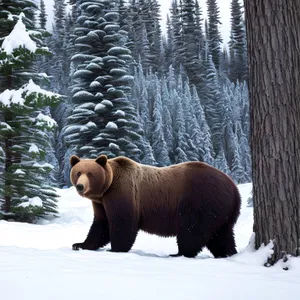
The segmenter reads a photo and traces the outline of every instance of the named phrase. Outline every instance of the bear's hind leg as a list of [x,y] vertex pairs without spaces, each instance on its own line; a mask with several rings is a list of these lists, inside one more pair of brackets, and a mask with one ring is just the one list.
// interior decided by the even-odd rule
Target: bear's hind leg
[[203,247],[205,247],[208,241],[209,235],[209,230],[208,226],[209,222],[203,217],[200,218],[196,212],[196,210],[192,211],[186,212],[184,214],[180,213],[179,220],[177,238],[178,250],[178,254],[170,255],[174,257],[179,256],[183,256],[191,258],[196,256],[201,251]]
[[216,258],[223,258],[228,257],[237,253],[234,235],[233,229],[232,225],[226,225],[220,229],[211,239],[208,243],[207,247],[214,256]]
[[111,252],[129,252],[132,247],[136,239],[136,237],[138,233],[138,228],[136,222],[126,219],[128,220],[120,220],[120,219],[116,222],[111,222],[110,225],[111,247]]

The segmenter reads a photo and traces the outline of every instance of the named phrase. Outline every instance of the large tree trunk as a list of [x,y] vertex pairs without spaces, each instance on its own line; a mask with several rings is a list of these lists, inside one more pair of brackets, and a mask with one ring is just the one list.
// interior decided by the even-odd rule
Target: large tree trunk
[[255,242],[257,248],[263,243],[268,243],[272,239],[275,243],[274,248],[275,252],[270,262],[274,263],[281,258],[283,252],[294,255],[299,255],[300,237],[300,103],[300,0],[244,0],[248,49],[251,126],[251,144],[253,168],[254,229],[256,236]]

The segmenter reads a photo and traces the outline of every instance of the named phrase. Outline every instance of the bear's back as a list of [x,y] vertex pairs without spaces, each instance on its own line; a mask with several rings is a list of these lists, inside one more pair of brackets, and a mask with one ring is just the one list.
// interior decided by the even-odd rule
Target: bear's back
[[[140,219],[140,228],[146,232],[159,234],[163,236],[171,236],[175,234],[176,230],[176,220],[178,216],[178,211],[183,200],[188,199],[193,199],[191,205],[195,209],[199,209],[203,200],[203,196],[210,198],[215,198],[215,189],[225,186],[219,190],[227,190],[230,194],[234,191],[230,187],[235,188],[229,177],[217,169],[201,162],[186,162],[165,167],[158,167],[141,164],[127,158],[120,157],[110,160],[114,175],[113,185],[117,188],[121,186],[130,190],[137,213]],[[227,204],[220,203],[221,209],[226,209]],[[126,192],[119,190],[120,194],[126,194]],[[223,198],[220,194],[218,198]]]

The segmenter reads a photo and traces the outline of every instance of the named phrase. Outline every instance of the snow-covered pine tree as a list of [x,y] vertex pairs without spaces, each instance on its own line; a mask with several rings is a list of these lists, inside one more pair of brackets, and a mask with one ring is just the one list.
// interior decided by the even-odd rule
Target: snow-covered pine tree
[[150,44],[148,38],[146,27],[144,23],[142,23],[141,26],[141,30],[140,34],[142,35],[138,36],[141,38],[140,48],[138,49],[136,46],[136,52],[138,53],[139,57],[139,58],[142,62],[143,71],[144,69],[146,73],[147,72],[150,70],[151,63],[152,64],[150,52]]
[[199,4],[199,0],[195,0],[195,30],[194,28],[196,43],[198,46],[197,52],[199,57],[204,57],[204,40],[203,25],[202,10]]
[[224,150],[221,148],[218,153],[214,160],[214,167],[220,170],[226,174],[229,175],[231,175],[230,172],[226,159],[224,154]]
[[[59,99],[58,95],[43,90],[33,81],[37,81],[44,76],[35,73],[32,69],[33,63],[37,55],[44,54],[46,50],[39,47],[31,38],[23,22],[26,19],[24,13],[20,13],[18,20],[10,34],[2,38],[0,49],[0,78],[1,82],[0,93],[0,144],[2,159],[5,163],[1,169],[0,194],[0,218],[12,218],[16,220],[32,222],[37,218],[56,213],[56,199],[57,195],[54,189],[46,184],[48,175],[53,167],[44,160],[50,146],[50,142],[47,133],[55,127],[56,123],[52,118],[42,113],[47,106],[58,104]],[[7,10],[7,17],[11,20],[17,17]]]
[[147,30],[147,34],[149,42],[150,48],[150,58],[152,62],[151,66],[154,73],[156,72],[161,73],[163,72],[163,60],[162,37],[162,33],[160,21],[161,18],[160,13],[160,6],[159,1],[155,0],[148,1],[149,8],[149,12],[146,20],[145,21]]
[[[49,174],[47,181],[48,184],[57,186],[58,181],[57,170],[59,170],[59,164],[55,154],[55,148],[56,144],[55,135],[57,131],[57,126],[56,130],[48,133],[50,142],[45,159],[47,163],[51,164],[53,166],[53,170]],[[49,40],[50,34],[46,29],[47,15],[44,1],[40,1],[40,11],[38,16],[38,20],[36,26],[38,30],[41,34],[42,38],[36,39],[35,40],[40,47],[44,47],[48,49],[48,45],[47,41]],[[38,73],[43,74],[44,80],[40,84],[41,87],[47,89],[51,89],[50,78],[48,75],[49,73],[49,66],[48,62],[50,55],[50,51],[45,55],[36,57],[32,68]],[[51,113],[51,107],[45,107],[41,112],[47,116],[55,118]]]
[[228,51],[225,45],[223,45],[223,48],[221,54],[219,72],[220,77],[219,78],[219,82],[221,86],[226,83],[227,79],[228,81],[229,68],[229,64],[230,64]]
[[184,61],[184,45],[182,33],[182,23],[181,8],[179,4],[178,6],[177,0],[172,1],[171,12],[171,23],[173,34],[172,32],[173,38],[173,44],[172,48],[173,52],[172,66],[173,66],[176,72],[179,72],[180,66]]
[[197,7],[198,11],[196,13],[196,5],[194,0],[183,0],[181,3],[182,25],[182,35],[184,46],[184,59],[182,62],[187,73],[188,77],[190,83],[195,85],[200,92],[202,81],[202,59],[201,55],[203,43],[203,37],[201,27],[202,27],[201,18],[201,12],[199,7]]
[[179,163],[183,162],[188,161],[187,152],[189,147],[187,141],[187,132],[185,118],[186,111],[184,111],[183,104],[184,94],[183,85],[183,81],[180,73],[177,79],[177,90],[173,92],[174,110],[175,114],[174,119],[174,143],[175,151],[174,149],[175,157],[175,163]]
[[40,28],[45,30],[46,29],[47,17],[46,9],[45,5],[44,0],[40,0],[40,9],[39,20]]
[[[48,45],[53,55],[47,60],[47,71],[51,78],[51,90],[63,95],[62,100],[59,105],[51,110],[51,112],[58,125],[55,134],[55,153],[57,160],[58,166],[55,170],[55,178],[57,178],[57,183],[60,188],[66,184],[69,185],[69,174],[66,176],[65,172],[69,170],[68,158],[70,154],[67,150],[64,142],[63,129],[66,124],[66,120],[70,113],[70,91],[69,87],[70,83],[70,69],[71,57],[74,51],[71,44],[72,42],[71,38],[73,27],[73,19],[71,14],[66,12],[66,3],[62,0],[54,0],[54,20],[52,34],[48,41]],[[73,4],[75,8],[77,6]]]
[[129,13],[127,22],[131,25],[128,26],[129,31],[130,45],[130,50],[132,50],[132,56],[137,63],[140,56],[141,57],[143,69],[144,71],[148,71],[151,66],[152,72],[161,72],[163,64],[162,38],[160,20],[160,5],[157,0],[150,0],[148,1],[142,0],[130,1],[128,11]]
[[211,132],[211,138],[215,155],[218,156],[219,151],[224,151],[223,147],[224,129],[224,101],[223,96],[221,92],[218,80],[218,76],[217,71],[212,60],[212,55],[208,55],[208,60],[206,63],[206,68],[205,87],[204,87],[201,100],[203,100],[203,107],[205,112],[205,116]]
[[164,73],[165,75],[168,71],[169,67],[172,63],[173,51],[173,42],[174,44],[173,32],[169,15],[167,15],[167,22],[166,26],[167,28],[167,32],[166,36],[167,37],[163,36],[163,45],[162,43],[163,51],[163,55],[164,59],[163,63],[164,67]]
[[252,165],[250,148],[249,139],[250,124],[249,107],[249,102],[248,87],[246,81],[241,82],[238,86],[237,90],[240,95],[240,101],[238,105],[240,117],[239,116],[240,122],[237,127],[237,133],[239,140],[240,147],[242,156],[242,163],[244,170],[244,182],[250,182],[252,179]]
[[170,93],[168,88],[167,79],[164,75],[161,79],[162,97],[162,117],[164,138],[165,138],[168,154],[170,161],[171,165],[175,161],[174,150],[174,143],[173,126],[173,122],[170,110],[172,110],[172,106],[173,104],[171,99],[170,98]]
[[242,5],[239,0],[231,0],[231,31],[229,45],[230,62],[230,66],[229,79],[234,82],[239,81],[247,80],[247,59],[246,38],[246,34],[244,20],[243,16]]
[[153,75],[153,80],[154,89],[153,98],[152,124],[153,124],[151,135],[151,143],[155,159],[157,162],[158,166],[165,166],[170,165],[170,159],[168,153],[167,144],[165,140],[163,128],[162,114],[163,108],[162,110],[161,90],[161,86],[157,75]]
[[184,84],[183,98],[182,101],[183,109],[185,118],[186,136],[188,147],[186,151],[188,161],[200,161],[201,137],[201,132],[199,124],[196,117],[194,109],[192,105],[192,97],[190,89],[189,81],[187,80]]
[[234,84],[230,82],[227,77],[226,84],[225,83],[222,89],[222,93],[224,98],[224,104],[223,102],[224,107],[223,114],[224,125],[223,130],[223,145],[224,153],[229,169],[231,169],[235,155],[236,149],[234,148],[238,147],[238,142],[235,137],[236,127],[236,123],[240,121],[239,118],[240,116],[236,113],[239,109],[239,104],[234,96],[235,96],[234,90],[235,90]]
[[207,36],[208,41],[209,53],[211,54],[213,62],[217,71],[219,70],[221,53],[221,45],[223,40],[221,34],[219,30],[219,24],[221,24],[220,19],[220,13],[218,5],[217,0],[207,0],[207,4],[208,24],[208,38]]
[[138,143],[138,147],[142,152],[140,159],[142,163],[150,165],[155,165],[157,164],[153,154],[153,150],[150,143],[152,124],[150,120],[150,113],[148,105],[148,94],[146,80],[143,71],[141,59],[139,59],[138,66],[134,68],[134,80],[132,88],[132,92],[130,96],[130,100],[136,109],[139,123],[140,123],[144,133],[142,139],[141,143]]
[[200,137],[200,146],[199,153],[200,155],[199,160],[207,163],[211,165],[213,165],[213,156],[214,158],[213,148],[211,140],[211,133],[205,117],[205,114],[195,86],[192,86],[191,96],[192,98],[192,105],[195,116],[199,125],[201,134]]
[[141,139],[141,132],[137,119],[135,109],[128,99],[127,94],[130,90],[133,77],[128,74],[128,64],[132,59],[129,49],[124,46],[127,40],[127,34],[124,30],[120,30],[119,21],[119,15],[116,1],[100,1],[93,0],[88,2],[81,1],[79,5],[79,16],[76,22],[75,29],[76,38],[75,45],[77,52],[72,59],[74,63],[75,71],[73,75],[72,96],[73,110],[68,119],[68,124],[64,130],[68,144],[76,146],[76,152],[79,156],[92,158],[96,157],[101,153],[112,157],[124,155],[139,161],[140,151],[135,143]]
[[235,145],[234,150],[233,161],[232,159],[231,175],[232,179],[238,184],[245,182],[244,178],[245,172],[245,171],[242,165],[242,155],[240,146],[237,134],[234,135],[233,144]]
[[49,68],[48,72],[51,77],[51,86],[52,90],[63,95],[67,95],[68,91],[68,79],[70,64],[70,59],[67,47],[68,45],[68,36],[70,33],[70,25],[66,13],[66,4],[64,0],[54,0],[54,21],[53,26],[52,35],[48,43],[48,46],[52,52],[52,56],[49,62]]
[[[223,85],[222,92],[224,99],[224,141],[223,145],[224,149],[224,153],[229,167],[236,182],[242,183],[243,182],[247,182],[251,173],[251,168],[250,149],[246,135],[243,131],[243,124],[248,122],[248,95],[243,93],[245,84],[240,84],[238,80],[236,83],[231,82],[227,77],[226,84]],[[245,127],[247,132],[248,125],[246,125]],[[245,173],[241,175],[242,171]]]
[[1,3],[0,10],[0,46],[5,36],[10,34],[16,22],[17,16],[22,12],[24,12],[24,21],[26,28],[31,30],[35,28],[35,14],[38,7],[35,1],[29,0],[1,0],[0,5]]

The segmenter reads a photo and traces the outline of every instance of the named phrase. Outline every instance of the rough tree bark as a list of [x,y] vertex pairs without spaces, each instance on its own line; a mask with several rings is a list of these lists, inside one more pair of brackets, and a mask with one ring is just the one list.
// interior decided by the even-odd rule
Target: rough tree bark
[[247,38],[249,73],[249,83],[251,126],[251,142],[253,170],[254,229],[256,236],[255,240],[257,249],[262,243],[268,244],[270,240],[274,240],[274,254],[270,261],[271,264],[277,262],[284,252],[298,257],[300,244],[300,0],[244,0]]

